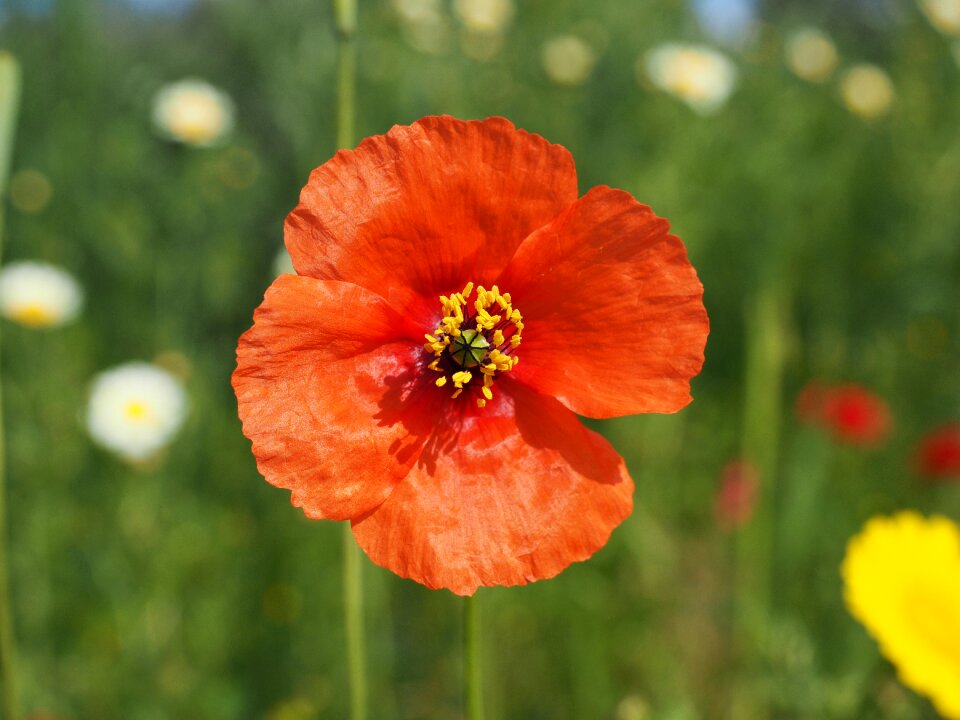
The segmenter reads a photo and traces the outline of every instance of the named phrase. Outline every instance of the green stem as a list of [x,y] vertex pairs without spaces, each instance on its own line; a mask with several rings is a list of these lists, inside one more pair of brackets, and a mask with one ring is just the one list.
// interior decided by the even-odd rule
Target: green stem
[[343,584],[345,623],[347,643],[347,661],[350,684],[350,720],[367,720],[367,683],[366,679],[363,601],[362,557],[360,549],[353,538],[350,523],[343,523]]
[[[350,720],[367,720],[367,686],[364,629],[362,558],[360,550],[353,537],[349,523],[345,523],[343,537],[343,577],[344,613],[350,692]],[[351,148],[355,141],[355,91],[356,57],[354,39],[357,23],[357,11],[356,0],[333,0],[333,5],[338,41],[336,142],[338,148]]]
[[[0,675],[3,685],[3,707],[5,720],[20,720],[19,691],[17,673],[17,650],[14,632],[12,607],[9,584],[9,571],[7,542],[6,487],[6,464],[2,407],[2,387],[0,387]],[[0,257],[2,253],[4,217],[6,204],[7,187],[20,92],[20,74],[18,62],[10,54],[0,52]]]
[[467,716],[468,720],[484,720],[482,681],[482,661],[480,608],[476,596],[465,597],[464,612],[464,667],[466,694]]
[[341,30],[338,37],[337,100],[337,122],[336,139],[338,148],[350,148],[354,146],[355,122],[355,90],[356,56],[353,33]]
[[754,298],[748,299],[745,309],[746,346],[742,443],[743,457],[757,467],[760,483],[756,513],[750,523],[740,531],[736,540],[736,572],[734,638],[739,676],[735,681],[731,719],[736,720],[763,720],[768,716],[767,699],[756,690],[757,662],[765,651],[771,616],[773,546],[774,542],[776,481],[782,411],[782,391],[784,364],[786,359],[786,292],[775,282],[767,281]]

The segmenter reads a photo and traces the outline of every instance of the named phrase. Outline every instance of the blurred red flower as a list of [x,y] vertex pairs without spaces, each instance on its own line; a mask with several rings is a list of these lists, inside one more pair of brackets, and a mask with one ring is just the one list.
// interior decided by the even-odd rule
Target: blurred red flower
[[851,383],[831,387],[815,381],[808,384],[798,396],[796,406],[797,417],[802,421],[820,425],[829,431],[838,441],[855,445],[867,446],[878,444],[888,437],[892,424],[889,408],[882,398],[859,385]]
[[918,472],[924,477],[931,480],[941,480],[960,479],[960,423],[955,422],[944,425],[931,431],[922,438],[918,446],[916,454],[916,463]]
[[714,513],[716,521],[722,529],[733,530],[745,525],[752,517],[757,503],[759,486],[759,472],[750,461],[740,459],[729,462],[723,469],[720,479],[720,484],[714,500]]
[[677,411],[690,401],[689,381],[701,369],[708,326],[701,285],[680,241],[668,233],[668,223],[625,192],[598,186],[578,200],[576,172],[569,152],[500,118],[469,122],[433,116],[365,140],[355,151],[343,151],[313,172],[285,226],[285,241],[298,274],[277,277],[254,316],[254,326],[240,338],[234,384],[245,435],[251,439],[259,470],[272,484],[292,491],[292,502],[310,517],[351,521],[356,540],[374,562],[431,587],[469,595],[482,585],[515,585],[550,577],[603,547],[613,529],[631,512],[633,484],[620,457],[604,439],[581,425],[574,413],[600,418],[636,413]]
[[856,445],[874,445],[886,439],[889,434],[891,426],[891,417],[887,405],[880,397],[858,385],[848,384],[830,389],[825,393],[822,412],[825,424],[837,440]]

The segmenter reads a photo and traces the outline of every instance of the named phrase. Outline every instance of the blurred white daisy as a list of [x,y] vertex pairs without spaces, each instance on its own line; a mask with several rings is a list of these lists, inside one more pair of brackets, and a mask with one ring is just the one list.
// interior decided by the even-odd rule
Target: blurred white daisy
[[960,36],[960,0],[920,0],[920,6],[930,22],[936,29],[945,34]]
[[83,293],[78,283],[69,273],[53,265],[31,261],[17,261],[0,268],[0,314],[25,326],[39,328],[53,327],[65,324],[76,317],[83,303]]
[[788,37],[785,48],[785,57],[788,66],[793,73],[802,79],[811,82],[820,83],[825,81],[832,75],[838,63],[838,53],[835,45],[827,35],[818,29],[807,27],[798,30]]
[[724,104],[734,89],[737,77],[737,67],[723,54],[709,47],[669,43],[656,47],[638,61],[637,72],[640,80],[644,71],[655,86],[673,95],[701,114],[708,114],[715,111]]
[[840,87],[841,97],[847,108],[853,113],[865,119],[875,119],[887,114],[894,99],[894,88],[889,75],[879,67],[869,64],[860,64],[849,69],[843,76]]
[[163,86],[155,95],[153,101],[153,122],[158,132],[167,139],[193,146],[211,146],[221,140],[232,131],[234,122],[234,104],[226,93],[202,80],[191,78]]
[[93,380],[86,416],[89,433],[97,443],[128,460],[139,461],[147,459],[167,444],[184,421],[187,410],[187,400],[185,390],[179,379],[169,372],[149,363],[141,362],[130,362],[103,372]]
[[473,31],[485,33],[498,33],[503,32],[512,20],[514,9],[512,0],[454,0],[454,11],[457,17],[466,28]]
[[592,47],[579,37],[572,35],[560,35],[545,42],[541,50],[541,58],[544,69],[547,75],[554,83],[573,86],[582,84],[590,74],[596,61],[596,54]]

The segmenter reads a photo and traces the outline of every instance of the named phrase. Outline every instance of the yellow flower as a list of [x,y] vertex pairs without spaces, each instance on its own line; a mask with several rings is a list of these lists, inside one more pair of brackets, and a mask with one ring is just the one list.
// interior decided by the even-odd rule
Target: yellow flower
[[914,511],[903,511],[891,517],[875,517],[849,542],[841,570],[845,586],[845,600],[851,613],[877,641],[881,651],[897,668],[900,679],[906,686],[930,698],[939,713],[950,720],[960,720],[960,525],[942,516],[926,518]]
[[787,41],[785,48],[785,54],[787,63],[792,72],[802,79],[818,83],[823,82],[830,77],[838,63],[838,55],[836,47],[830,38],[820,30],[813,28],[802,28],[791,35]]
[[541,47],[541,58],[544,69],[548,77],[555,83],[561,85],[573,86],[580,85],[585,82],[593,68],[596,58],[596,54],[592,47],[580,38],[573,35],[560,35],[549,40]]
[[860,64],[847,71],[842,79],[840,89],[843,102],[851,112],[865,119],[871,120],[881,117],[889,111],[894,99],[894,88],[889,76],[885,71],[876,66],[868,64]]

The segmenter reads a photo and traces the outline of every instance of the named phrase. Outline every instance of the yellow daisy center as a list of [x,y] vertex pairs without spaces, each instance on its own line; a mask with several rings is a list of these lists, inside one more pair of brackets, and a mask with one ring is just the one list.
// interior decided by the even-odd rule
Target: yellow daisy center
[[127,403],[124,408],[124,414],[127,420],[133,422],[143,422],[149,419],[150,415],[150,409],[146,403],[134,400]]
[[426,334],[424,348],[434,356],[428,367],[440,375],[435,382],[439,388],[451,383],[453,387],[452,398],[457,398],[466,391],[475,396],[478,407],[484,407],[493,397],[492,387],[496,379],[516,366],[520,360],[515,353],[521,342],[521,334],[524,327],[520,311],[513,306],[510,293],[501,293],[496,285],[488,290],[469,281],[461,292],[439,297],[444,314],[433,334]]
[[56,324],[59,316],[48,307],[38,303],[29,303],[13,309],[10,313],[10,318],[23,325],[31,327],[48,327]]

